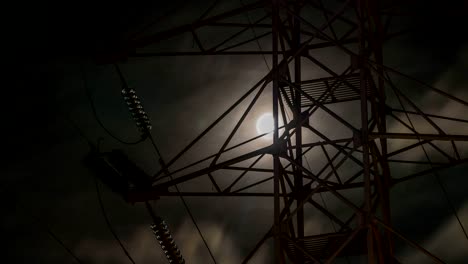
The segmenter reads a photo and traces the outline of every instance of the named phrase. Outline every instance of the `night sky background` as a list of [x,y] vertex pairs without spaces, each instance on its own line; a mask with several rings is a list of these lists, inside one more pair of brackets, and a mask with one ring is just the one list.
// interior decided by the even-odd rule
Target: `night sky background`
[[[137,146],[123,146],[106,135],[94,119],[83,85],[83,68],[100,117],[109,129],[127,140],[138,139],[138,133],[120,96],[119,80],[112,66],[94,64],[90,56],[103,50],[112,49],[125,37],[175,6],[184,6],[160,26],[169,27],[193,21],[210,5],[212,1],[150,1],[100,4],[80,2],[4,4],[4,39],[2,106],[2,149],[0,195],[2,203],[1,230],[2,244],[2,263],[76,263],[44,230],[47,225],[84,263],[129,263],[106,227],[99,207],[92,173],[81,162],[90,149],[67,119],[72,119],[91,140],[104,137],[103,149],[123,148],[136,163],[148,172],[155,172],[158,167],[151,145],[147,142]],[[153,134],[166,158],[171,157],[219,115],[231,103],[268,71],[261,58],[231,57],[179,57],[175,58],[131,59],[121,66],[131,85],[135,86],[153,123]],[[391,45],[389,63],[402,71],[468,100],[468,4],[464,1],[410,1],[408,11],[413,14],[400,22],[417,29]],[[399,197],[392,206],[395,227],[434,252],[448,263],[468,263],[468,244],[432,176],[408,184],[395,190]],[[245,198],[188,198],[189,203],[219,263],[239,263],[271,224],[271,210],[263,206],[269,199],[247,204]],[[149,228],[150,220],[142,205],[130,205],[101,185],[103,199],[112,223],[137,263],[167,263]],[[177,198],[165,198],[157,203],[158,210],[167,220],[188,263],[209,263],[208,254]],[[466,191],[468,164],[440,173],[463,223],[468,227],[468,195]],[[434,111],[466,118],[466,108],[442,104],[421,94],[420,99],[426,98]],[[268,245],[258,253],[252,263],[271,263]],[[407,263],[430,263],[409,251],[403,255]],[[468,134],[467,126],[455,129],[460,134]],[[183,44],[191,45],[191,39],[180,39]],[[239,5],[226,0],[224,7]]]

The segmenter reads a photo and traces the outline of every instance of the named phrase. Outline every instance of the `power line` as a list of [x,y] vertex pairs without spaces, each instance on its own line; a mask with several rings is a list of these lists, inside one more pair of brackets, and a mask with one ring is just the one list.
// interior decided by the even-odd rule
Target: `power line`
[[144,25],[138,30],[131,34],[127,39],[134,40],[145,31],[159,23],[165,19],[167,19],[170,15],[183,8],[187,5],[189,1],[184,0],[183,3],[177,6],[172,7],[172,8],[153,20],[148,23]]
[[[18,203],[15,204],[19,208],[25,213],[30,216],[32,220],[41,226],[50,237],[59,244],[62,248],[66,250],[67,252],[77,263],[82,264],[84,263],[59,237],[59,236],[55,234],[51,228],[38,217],[31,212],[31,210],[28,210],[24,207],[20,205],[18,200]],[[76,129],[80,136],[84,138],[85,140],[89,142],[89,141],[85,136],[82,130],[67,116],[64,118]],[[8,189],[10,184],[6,184],[0,189],[0,193],[2,193]]]
[[[124,253],[132,264],[135,264],[135,262],[121,241],[114,229],[109,219],[102,200],[102,196],[100,191],[98,182],[96,178],[97,177],[93,177],[95,185],[96,191],[97,196],[100,207],[100,209],[105,220],[107,226],[110,231],[114,237],[115,239],[119,244]],[[72,119],[67,116],[66,118],[83,139],[88,143],[91,148],[96,148],[97,152],[99,148],[99,139],[96,147],[91,141],[91,140],[86,137],[84,133]]]
[[51,237],[67,251],[69,255],[73,257],[76,262],[80,264],[84,263],[76,256],[70,248],[68,248],[64,242],[50,229],[46,226],[44,225],[43,227],[49,235]]
[[[183,197],[180,193],[180,191],[177,185],[175,185],[175,188],[186,210],[189,215],[199,234],[212,259],[215,264],[217,263],[212,252],[209,247],[191,211],[188,205]],[[150,138],[151,143],[155,150],[159,159],[159,161],[162,167],[167,169],[165,163],[163,159],[160,151],[156,144],[155,140],[154,139],[151,134],[149,129],[145,129],[145,135]],[[128,85],[125,79],[125,78],[117,64],[114,64],[119,75],[121,81],[124,88],[128,88]],[[172,175],[168,175],[172,181],[173,179]]]
[[[259,41],[255,30],[253,26],[249,15],[247,11],[246,13],[246,17],[248,21],[250,27],[256,41],[256,43],[258,47],[260,52],[262,52],[262,49],[261,45]],[[262,57],[265,64],[268,70],[268,71],[272,71],[271,70],[266,59],[265,55],[262,53]],[[242,7],[246,7],[245,6],[242,0],[240,0]]]
[[[439,186],[448,204],[460,226],[464,235],[465,235],[466,240],[468,241],[468,234],[461,221],[458,215],[457,210],[452,202],[444,185],[437,172],[433,171],[433,175],[435,176],[437,183]],[[386,71],[386,76],[388,81],[396,96],[413,130],[416,131],[412,121],[410,117],[406,111],[406,109],[401,100],[399,94],[394,90],[397,89],[393,84],[389,75]],[[432,162],[423,144],[421,147],[430,166],[432,170],[434,170],[434,167]],[[421,140],[418,136],[418,141],[421,142]],[[418,135],[417,132],[416,135]]]
[[[202,14],[195,22],[195,23],[200,21],[204,19],[218,4],[221,1],[219,0],[215,0],[212,3]],[[196,40],[196,38],[195,31],[191,32],[193,33],[192,44],[192,48],[194,47]],[[201,43],[199,43],[199,48],[202,49],[201,47]]]
[[99,150],[100,142],[100,141],[104,139],[101,137],[98,138],[97,143],[98,144],[95,144],[86,136],[84,132],[69,115],[65,115],[64,117],[67,122],[74,128],[82,139],[89,145],[91,149],[95,149]]
[[199,21],[205,18],[215,7],[219,4],[220,0],[214,0],[212,3],[204,12],[198,19],[197,21]]
[[[210,255],[210,256],[215,264],[217,263],[213,254],[209,247],[207,242],[198,225],[195,218],[192,213],[189,207],[184,198],[180,193],[180,191],[177,185],[175,184],[174,186],[178,195],[184,206],[186,210],[198,232],[206,248]],[[159,149],[156,144],[154,138],[149,133],[149,137],[152,144],[158,155],[160,160],[161,166],[165,167],[165,164],[160,153]],[[173,179],[172,175],[168,175],[172,181]]]
[[83,264],[84,262],[78,258],[68,246],[51,230],[43,221],[33,214],[30,210],[26,210],[26,208],[17,203],[16,205],[24,212],[30,216],[34,222],[38,223],[46,232],[49,236],[59,244],[62,248],[66,250],[69,255],[79,264]]
[[81,71],[83,84],[86,92],[86,95],[92,109],[92,112],[95,119],[104,131],[110,136],[119,142],[126,145],[134,145],[138,144],[142,142],[147,138],[143,137],[137,141],[131,142],[126,141],[121,139],[113,134],[103,123],[99,117],[97,113],[96,107],[90,91],[83,65],[81,65],[80,69]]
[[102,199],[97,179],[94,177],[95,184],[96,188],[96,191],[101,211],[104,218],[107,226],[110,231],[114,237],[115,239],[119,244],[124,253],[127,257],[131,263],[135,264],[135,262],[128,251],[127,250],[118,236],[111,224],[105,209]]

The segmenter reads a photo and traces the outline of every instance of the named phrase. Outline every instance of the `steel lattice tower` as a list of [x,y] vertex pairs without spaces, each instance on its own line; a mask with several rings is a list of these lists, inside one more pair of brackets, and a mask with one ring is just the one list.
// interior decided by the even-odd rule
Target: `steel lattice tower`
[[[454,103],[468,107],[468,102],[412,78],[384,65],[384,42],[400,35],[401,31],[391,31],[392,1],[353,0],[336,2],[326,7],[320,1],[298,1],[273,0],[253,2],[215,15],[207,13],[193,23],[137,38],[122,45],[119,52],[100,58],[107,62],[118,63],[123,59],[159,56],[264,56],[271,59],[272,69],[179,153],[167,161],[161,160],[162,169],[154,175],[151,189],[130,191],[125,197],[131,202],[144,202],[164,196],[198,196],[217,197],[240,196],[250,199],[257,197],[272,197],[274,218],[268,231],[245,258],[246,264],[267,239],[274,239],[276,263],[285,263],[287,258],[291,263],[332,263],[336,258],[351,255],[367,255],[368,263],[398,263],[395,254],[395,239],[402,240],[421,251],[437,263],[443,263],[438,258],[394,229],[391,222],[390,189],[397,184],[464,163],[468,160],[459,149],[468,138],[467,134],[450,134],[436,120],[464,123],[468,121],[455,118],[427,113],[394,84],[392,77],[409,78],[414,84]],[[268,92],[271,97],[271,109],[274,120],[272,144],[246,152],[241,148],[266,135],[261,135],[234,145],[229,145],[248,114],[255,106],[260,95]],[[244,112],[217,152],[187,166],[175,167],[176,163],[226,117],[247,100]],[[392,173],[391,162],[399,162],[393,157],[422,148],[426,154],[427,161],[398,160],[403,163],[415,163],[431,166],[405,175]],[[315,210],[331,220],[338,227],[334,232],[323,234],[306,234],[304,227],[307,210]],[[145,49],[171,38],[185,34],[192,35],[198,50],[149,51]],[[207,48],[199,32],[208,27],[224,28],[238,31],[214,45]],[[346,220],[313,199],[325,192],[351,211]],[[209,180],[214,187],[214,191],[196,190],[176,192],[168,188],[186,183],[202,177]],[[338,67],[320,59],[315,55],[324,49],[334,49],[346,58]],[[311,121],[319,112],[338,125],[328,129],[341,131],[338,136]],[[240,172],[234,181],[221,183],[216,174],[227,170]],[[419,116],[422,126],[431,128],[434,133],[420,133],[408,117],[407,122],[402,117]],[[311,151],[318,151],[322,163],[311,168],[304,157]],[[357,123],[346,119],[338,109],[352,108],[360,114]],[[233,18],[260,10],[263,16],[253,17],[249,23],[235,22]],[[251,49],[254,42],[271,37],[271,48]],[[240,187],[239,182],[253,173],[263,173],[269,177],[260,178],[252,176],[251,184]],[[306,61],[326,74],[311,79]],[[434,164],[426,150],[446,158],[446,162]],[[244,33],[252,30],[264,31],[249,39],[237,39]],[[389,130],[390,119],[405,128],[405,132]],[[352,189],[360,198],[357,202],[342,193]],[[264,157],[270,157],[269,168],[256,166]],[[318,25],[310,10],[320,13],[324,18]],[[223,159],[224,153],[235,153],[234,157]],[[352,164],[353,170],[342,170],[346,164]],[[287,119],[287,112],[292,113],[292,119]],[[257,186],[267,186],[259,192]],[[253,160],[247,167],[244,163]]]

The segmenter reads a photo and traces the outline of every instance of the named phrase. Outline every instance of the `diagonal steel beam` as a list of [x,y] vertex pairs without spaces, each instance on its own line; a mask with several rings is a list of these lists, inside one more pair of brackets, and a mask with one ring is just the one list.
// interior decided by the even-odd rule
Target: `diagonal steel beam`
[[166,182],[154,185],[153,188],[156,189],[161,189],[163,190],[169,187],[201,176],[223,168],[233,164],[239,163],[240,162],[263,154],[270,153],[276,148],[272,145],[245,154],[218,164],[187,174]]
[[255,2],[236,9],[230,10],[221,14],[197,21],[191,24],[184,25],[165,31],[159,32],[149,36],[143,37],[134,41],[128,46],[137,47],[144,47],[161,41],[199,28],[206,25],[240,14],[246,11],[255,9],[263,6],[263,1],[257,1]]

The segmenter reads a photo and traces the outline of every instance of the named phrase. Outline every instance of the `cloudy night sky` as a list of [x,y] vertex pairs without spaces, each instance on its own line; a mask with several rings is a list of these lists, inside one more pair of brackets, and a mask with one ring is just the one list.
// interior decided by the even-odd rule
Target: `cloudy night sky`
[[[214,1],[156,1],[99,4],[79,2],[45,3],[11,3],[5,6],[4,69],[2,116],[2,157],[0,195],[2,203],[1,234],[3,241],[2,263],[78,263],[46,231],[51,230],[84,263],[130,263],[107,227],[99,206],[93,172],[83,165],[83,159],[91,149],[69,119],[93,142],[103,139],[100,144],[102,150],[122,149],[138,166],[151,175],[160,169],[154,149],[148,140],[135,146],[123,145],[107,135],[95,119],[85,87],[89,89],[99,117],[108,129],[120,138],[130,141],[139,140],[139,133],[120,94],[121,83],[113,65],[96,65],[92,55],[119,48],[119,44],[137,31],[142,34],[160,31],[195,21]],[[152,122],[152,133],[164,158],[168,160],[175,155],[243,94],[268,73],[272,58],[257,56],[182,56],[174,57],[130,58],[119,66],[131,87],[135,88]],[[412,29],[407,34],[386,43],[384,59],[386,64],[468,101],[468,4],[464,1],[416,1],[405,1],[405,15],[393,22],[399,27]],[[429,175],[392,188],[392,220],[395,228],[413,239],[448,263],[468,263],[468,243],[434,176]],[[218,263],[238,264],[272,225],[272,198],[217,197],[188,197],[187,201]],[[99,183],[104,205],[114,228],[136,263],[168,263],[149,227],[151,220],[143,204],[130,204]],[[209,255],[178,197],[165,197],[153,203],[158,213],[166,220],[187,263],[212,263]],[[443,99],[402,79],[395,79],[396,83],[426,112],[467,119],[467,107]],[[464,226],[468,228],[467,164],[439,172],[440,176]],[[236,110],[177,165],[182,166],[217,151],[242,112]],[[267,89],[246,120],[233,144],[257,135],[255,122],[262,114],[271,112],[271,88]],[[314,54],[340,71],[349,58],[333,49],[323,49]],[[328,218],[318,218],[313,210],[306,218],[305,229],[317,233],[333,232]],[[195,46],[192,35],[188,34],[164,42],[154,48],[182,50]],[[359,124],[359,104],[349,103],[332,109],[352,123]],[[399,256],[404,263],[432,263],[428,259],[406,246],[399,244]],[[341,136],[321,111],[310,120],[312,126]],[[257,253],[250,263],[272,263],[272,238]],[[468,135],[468,124],[443,123],[449,133]],[[223,0],[210,15],[241,6],[241,2]],[[221,38],[222,32],[206,30],[201,36],[204,45]],[[211,191],[211,184],[201,180],[180,187],[185,190],[200,188]],[[323,195],[329,206],[339,214],[343,206],[329,195]],[[324,158],[311,152],[308,157],[312,167],[319,166]],[[305,76],[317,78],[327,76],[304,65]],[[271,45],[271,34],[258,43],[267,50]],[[394,168],[393,173],[398,174],[415,168],[403,166]],[[466,157],[468,153],[467,143],[459,145],[460,154]],[[260,10],[248,19],[256,20],[265,10]],[[415,159],[422,158],[420,151],[408,154]],[[269,141],[261,140],[253,148],[267,145]],[[158,16],[163,18],[147,28]],[[357,257],[350,262],[365,263]],[[252,37],[253,32],[248,31],[246,37]]]

